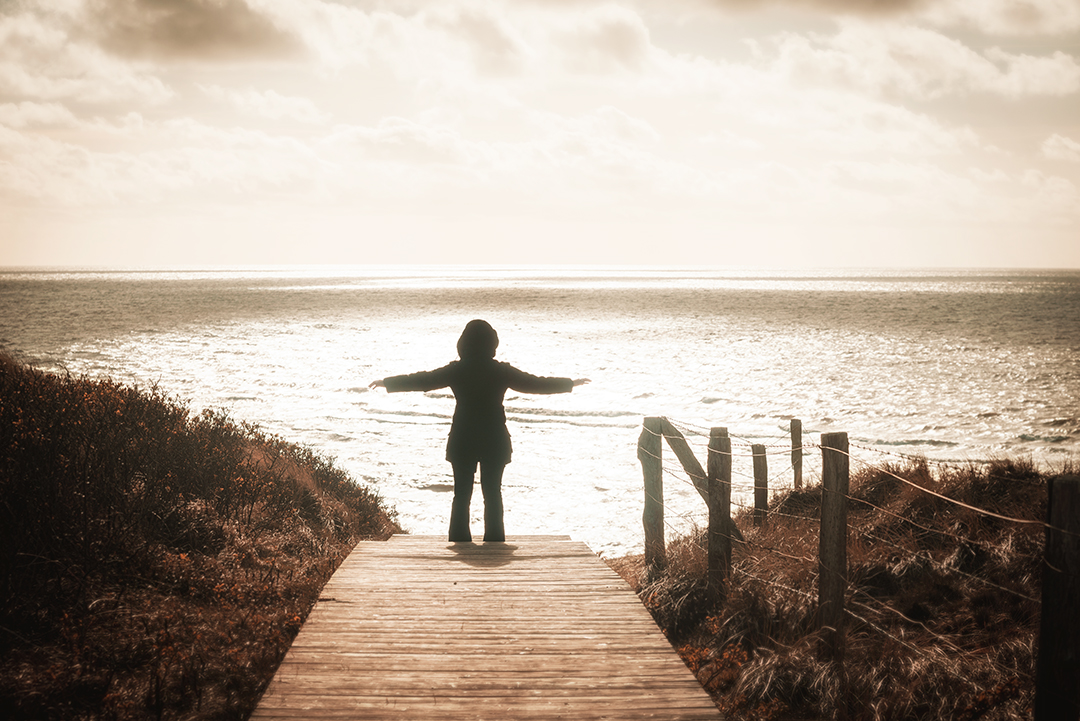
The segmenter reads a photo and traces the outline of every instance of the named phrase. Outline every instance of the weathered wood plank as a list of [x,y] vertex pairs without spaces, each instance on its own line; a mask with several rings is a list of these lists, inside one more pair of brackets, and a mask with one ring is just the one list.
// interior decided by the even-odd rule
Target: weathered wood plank
[[[600,678],[593,674],[571,676],[544,671],[451,672],[444,670],[410,672],[398,671],[375,674],[375,683],[382,687],[412,689],[443,686],[478,690],[526,687],[533,688],[602,688],[606,690],[625,687],[640,690],[644,682],[661,686],[680,683],[682,676],[660,672],[621,673],[616,675]],[[301,686],[317,680],[319,692],[339,688],[355,691],[355,675],[337,671],[327,666],[305,667],[306,673],[283,674],[280,682],[284,686]]]
[[389,542],[361,542],[327,585],[251,719],[258,721],[317,719],[584,719],[663,719],[671,721],[721,718],[719,712],[671,647],[629,587],[585,546],[566,537],[512,536],[506,544],[448,544],[442,536],[395,536]]
[[258,718],[273,721],[296,721],[313,718],[328,719],[385,719],[408,718],[426,721],[460,721],[464,719],[499,719],[519,721],[565,721],[570,718],[579,721],[616,721],[623,718],[664,721],[676,718],[685,721],[716,721],[717,711],[680,710],[673,718],[671,709],[666,707],[657,709],[641,706],[633,708],[631,716],[626,716],[621,709],[609,710],[605,708],[593,709],[568,703],[554,708],[528,708],[521,704],[507,704],[501,708],[475,708],[471,705],[466,709],[455,707],[443,708],[434,701],[427,707],[414,707],[393,705],[388,701],[385,706],[366,710],[362,713],[352,709],[290,710],[269,710]]
[[572,668],[565,656],[551,655],[534,655],[518,659],[494,659],[481,654],[465,655],[443,654],[407,655],[385,660],[385,655],[355,656],[342,660],[338,654],[303,654],[294,661],[296,667],[289,670],[281,669],[279,673],[305,675],[321,668],[315,672],[348,675],[394,673],[437,673],[451,668],[459,674],[482,674],[486,675],[536,673],[539,666],[544,668],[544,673],[566,677],[589,677],[598,681],[618,675],[658,675],[673,676],[685,682],[687,672],[683,669],[671,670],[670,659],[655,658],[647,660],[614,654],[609,657],[579,656],[573,659]]

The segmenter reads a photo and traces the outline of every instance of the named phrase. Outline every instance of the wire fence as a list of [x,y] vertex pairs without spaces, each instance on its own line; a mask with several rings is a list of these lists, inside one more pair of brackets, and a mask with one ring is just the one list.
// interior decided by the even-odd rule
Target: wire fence
[[[1003,673],[1033,681],[1032,673],[1013,664],[1004,669],[984,648],[975,648],[963,630],[935,624],[925,609],[905,598],[901,588],[905,574],[929,578],[940,587],[963,595],[971,604],[1011,603],[1031,619],[1053,613],[1039,582],[1039,569],[1020,574],[1005,573],[1022,555],[1038,556],[1044,578],[1049,571],[1076,593],[1080,578],[1072,551],[1058,562],[1050,559],[1050,546],[1054,537],[1072,548],[1080,547],[1080,531],[1065,514],[1056,522],[1052,514],[1040,518],[1019,516],[1008,506],[1011,491],[1029,484],[1035,495],[1047,489],[1047,480],[1038,474],[1008,473],[994,462],[961,464],[882,450],[844,439],[841,447],[811,442],[801,431],[760,441],[727,434],[727,429],[707,428],[667,418],[645,420],[638,450],[648,488],[650,464],[675,489],[687,484],[706,501],[691,512],[666,507],[661,493],[647,491],[647,497],[665,520],[659,527],[675,530],[666,517],[670,512],[683,528],[710,529],[689,535],[711,556],[715,536],[739,549],[737,559],[723,574],[729,584],[741,578],[785,594],[822,605],[826,577],[841,576],[843,618],[867,632],[920,651],[903,637],[905,631],[918,631],[944,651],[997,667]],[[824,548],[816,558],[807,531],[820,523],[824,546],[826,497],[830,494],[828,459],[841,459],[845,478],[840,492],[844,511],[843,549],[839,571],[824,560]],[[760,571],[770,557],[798,567],[820,591],[816,596]],[[1080,655],[1080,635],[1075,618],[1053,633],[1067,637],[1065,654]],[[710,518],[717,497],[727,495],[722,514],[743,518],[744,529],[733,524],[726,530]],[[758,517],[768,524],[788,523],[789,536],[744,527]],[[983,485],[982,502],[958,497],[973,477]],[[688,446],[695,458],[705,458],[706,472],[696,460],[689,463],[677,447]],[[648,503],[646,510],[646,561],[650,564],[650,528]],[[664,439],[677,452],[675,461],[659,450]],[[847,514],[858,516],[855,533],[848,534]],[[984,507],[996,489],[1001,495],[992,508]],[[721,451],[713,441],[719,435],[727,439]],[[1043,687],[1043,660],[1039,660],[1039,688]],[[851,473],[861,482],[856,488],[849,488]],[[716,478],[716,468],[723,468],[724,478]]]

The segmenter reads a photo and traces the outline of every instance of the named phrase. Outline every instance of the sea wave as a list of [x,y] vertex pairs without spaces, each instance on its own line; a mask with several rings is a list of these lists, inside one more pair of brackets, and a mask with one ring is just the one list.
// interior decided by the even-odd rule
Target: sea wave
[[628,417],[641,418],[640,413],[622,410],[609,410],[595,409],[581,410],[539,409],[511,406],[506,406],[505,409],[508,414],[536,416],[546,416],[554,418],[575,417],[623,418]]
[[1065,435],[1045,436],[1030,434],[1020,434],[1017,438],[1021,441],[1025,442],[1046,443],[1051,443],[1055,444],[1070,440],[1070,436]]
[[1080,432],[1080,418],[1072,417],[1061,418],[1046,420],[1041,423],[1042,426],[1052,428],[1068,428],[1070,433],[1075,433]]
[[957,442],[938,439],[901,439],[893,440],[877,439],[873,440],[861,439],[858,441],[866,445],[890,447],[922,446],[948,448],[961,445]]
[[582,418],[586,418],[589,416],[553,417],[524,417],[513,415],[508,415],[507,420],[519,423],[532,425],[539,424],[555,424],[569,426],[597,428],[610,428],[631,429],[636,428],[640,425],[639,422],[629,423],[606,423],[602,422],[592,423],[588,423],[577,419]]

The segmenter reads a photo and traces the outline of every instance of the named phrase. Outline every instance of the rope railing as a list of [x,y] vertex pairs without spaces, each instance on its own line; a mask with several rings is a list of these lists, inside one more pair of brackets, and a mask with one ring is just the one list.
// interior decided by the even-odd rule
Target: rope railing
[[[840,451],[863,467],[895,479],[916,490],[983,516],[1011,523],[1041,526],[1047,529],[1068,534],[1073,533],[1067,529],[1050,526],[1046,521],[1013,517],[973,505],[921,485],[894,472],[889,468],[866,461],[849,452]],[[963,540],[978,545],[986,545],[981,542],[939,529],[929,527],[876,505],[863,498],[848,496],[848,500],[854,503],[868,506],[888,515],[894,516],[928,532],[941,534]],[[883,451],[852,443],[852,447],[885,455],[891,455],[915,462],[923,462],[925,458]],[[667,463],[662,467],[667,476],[686,482],[673,463]],[[731,480],[726,483],[733,489],[754,489],[753,483],[741,483]],[[800,453],[810,449],[821,449],[820,444],[803,444],[791,450]],[[755,454],[724,453],[723,455],[735,458],[752,458]],[[732,474],[751,480],[755,477],[744,472],[732,470]],[[782,474],[769,474],[768,481],[779,477],[793,469],[789,465]],[[643,427],[643,431],[665,439],[663,432],[656,432]],[[938,465],[959,468],[953,464],[938,461]],[[664,461],[662,454],[652,455],[658,461]],[[706,449],[706,454],[720,453],[711,449]],[[672,423],[678,429],[686,424]],[[639,454],[650,452],[639,448]],[[705,474],[695,474],[700,478]],[[764,455],[780,455],[777,453]]]
[[[732,445],[750,448],[755,445],[761,445],[767,449],[764,455],[786,455],[793,451],[803,451],[803,447],[793,448],[776,444],[758,443],[751,439],[734,436],[729,436],[732,440]],[[703,433],[699,430],[695,430],[682,423],[665,418],[674,428],[680,431],[683,436],[689,443],[689,437],[703,437],[708,438],[708,432]],[[737,458],[753,458],[754,453],[736,452],[732,451],[723,454]],[[662,432],[643,428],[644,432],[660,437],[665,437]],[[774,441],[789,436],[785,435],[773,438]],[[784,449],[771,452],[768,448]],[[807,449],[816,447],[808,445]],[[714,451],[705,451],[709,454]]]
[[[890,469],[864,461],[847,452],[849,458],[861,464],[865,468],[871,469],[900,481],[919,491],[980,515],[1015,524],[1024,525],[1039,526],[1050,532],[1057,533],[1080,538],[1080,533],[1050,523],[1044,520],[1018,518],[1002,514],[964,502],[920,485],[895,473]],[[910,457],[914,461],[921,461],[926,460],[919,457]],[[851,499],[859,503],[869,503],[862,499]],[[954,468],[955,464],[942,464]],[[997,477],[1001,480],[1013,480]]]
[[[712,429],[691,422],[678,420],[668,420],[683,432],[699,436],[708,437]],[[750,446],[756,442],[747,437],[734,434],[728,434],[732,439],[733,445],[739,445]],[[785,438],[789,438],[792,432],[788,431],[777,436],[772,436],[770,441],[779,441]],[[768,441],[762,445],[772,445]],[[793,419],[796,423],[800,423],[797,419]]]
[[[1000,462],[993,460],[984,460],[972,459],[961,462],[931,458],[921,455],[907,454],[894,451],[889,451],[858,443],[850,443],[850,448],[855,448],[881,456],[886,456],[896,458],[905,463],[912,464],[921,464],[939,469],[947,469],[958,473],[962,473],[976,467],[981,467],[985,469],[992,469]],[[1011,483],[1023,482],[1015,477],[1004,477],[987,470],[984,472],[987,479],[1007,481]]]
[[[1039,600],[984,578],[964,571],[958,568],[948,567],[925,552],[913,552],[880,536],[864,532],[863,535],[878,543],[891,546],[897,550],[923,560],[935,567],[938,571],[960,576],[1012,595],[1028,602],[1039,603]],[[917,528],[989,550],[995,550],[991,544],[940,529],[932,528],[918,523],[863,499],[847,495],[848,502],[868,507],[907,523]],[[789,559],[813,564],[816,560],[806,556],[798,556],[790,554],[776,547],[762,544],[751,538],[740,541],[751,548],[768,552]],[[802,522],[818,520],[813,517],[785,513],[771,508],[769,512],[770,517],[788,518]],[[699,524],[699,519],[687,513],[672,510],[670,506],[664,505],[665,513],[670,513],[696,526]],[[667,462],[664,466],[665,476],[681,482],[687,485],[692,485],[688,480],[673,470],[673,464]],[[744,511],[754,511],[754,506],[739,503],[733,500],[732,505]],[[676,527],[665,521],[665,526],[670,530],[675,531]],[[729,540],[734,541],[740,540],[729,535]]]
[[979,514],[1008,522],[1020,524],[1045,525],[1045,521],[1030,519],[1019,519],[994,512],[987,509],[980,508],[929,489],[902,477],[885,468],[862,461],[848,452],[848,457],[857,462],[863,463],[864,467],[871,468],[879,472],[902,482],[922,492]]
[[[877,449],[862,443],[849,443],[846,433],[823,434],[820,444],[802,438],[801,422],[792,419],[791,449],[743,440],[720,428],[706,429],[688,423],[653,417],[643,424],[639,448],[647,486],[650,482],[645,458],[653,460],[655,474],[690,484],[706,501],[709,531],[704,537],[709,560],[709,586],[715,593],[734,573],[809,599],[813,595],[754,574],[749,568],[761,564],[769,555],[807,566],[818,588],[818,632],[826,656],[838,653],[846,615],[910,648],[915,648],[863,615],[887,614],[920,629],[949,652],[977,656],[976,650],[965,649],[959,635],[938,632],[922,621],[913,618],[889,601],[848,584],[847,512],[872,513],[900,523],[861,529],[854,539],[859,554],[865,554],[863,543],[892,550],[896,565],[907,559],[920,563],[940,578],[955,578],[957,583],[973,583],[1040,608],[1046,637],[1046,617],[1055,613],[1055,623],[1074,630],[1079,623],[1073,610],[1069,621],[1063,621],[1058,607],[1073,608],[1070,602],[1057,601],[1051,606],[1046,597],[1050,584],[1067,584],[1073,599],[1080,594],[1080,479],[1065,477],[1050,478],[1050,510],[1045,520],[1023,518],[948,495],[950,479],[975,467]],[[922,544],[928,532],[984,554],[1000,554],[999,545],[974,537],[979,526],[970,524],[980,518],[1008,524],[1018,529],[1008,537],[1031,541],[1030,532],[1037,529],[1046,533],[1042,599],[1004,577],[983,575],[961,567],[955,550],[935,557],[928,549],[907,547],[885,536],[878,528],[905,528]],[[820,558],[812,558],[797,547],[786,548],[761,541],[756,533],[743,534],[731,518],[731,506],[756,519],[789,519],[798,523],[821,522]],[[821,482],[820,517],[768,508],[768,487],[798,487],[799,475],[790,486],[783,480],[798,467],[801,476],[802,459],[812,448],[821,451]],[[913,492],[898,511],[876,502],[867,492],[849,492],[848,479],[853,465],[863,478],[891,478]],[[969,513],[950,527],[941,527],[931,519],[904,515],[919,494]],[[906,477],[892,460],[900,459],[925,473],[939,473],[940,490]],[[1056,638],[1041,645],[1055,647],[1058,659],[1080,652],[1080,631],[1066,632],[1072,646],[1062,647]],[[781,471],[767,471],[767,459],[790,452],[793,462]],[[991,482],[1014,481],[994,474],[992,462],[982,465],[979,478]],[[647,533],[646,564],[663,552],[663,542],[650,544]],[[751,565],[731,563],[731,547],[740,547]],[[680,463],[665,460],[661,446],[666,439]],[[746,496],[754,490],[753,506],[731,497],[734,491]],[[744,464],[752,459],[753,475],[733,465],[733,460]],[[1044,687],[1043,659],[1040,654],[1039,687]],[[1062,503],[1071,504],[1071,515],[1054,508]],[[706,471],[693,456],[704,455]],[[1051,553],[1058,545],[1075,550]],[[1031,581],[1024,575],[1016,580],[1021,586]],[[708,446],[702,450],[700,438],[708,438]],[[1019,669],[1006,670],[1024,676]]]

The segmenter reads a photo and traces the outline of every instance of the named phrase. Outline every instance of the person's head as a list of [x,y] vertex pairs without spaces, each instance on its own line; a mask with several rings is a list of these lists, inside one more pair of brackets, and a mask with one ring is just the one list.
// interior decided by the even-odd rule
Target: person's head
[[463,331],[457,343],[458,356],[463,360],[474,359],[489,359],[494,357],[499,341],[497,333],[486,321],[477,319],[469,322]]

